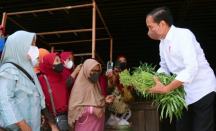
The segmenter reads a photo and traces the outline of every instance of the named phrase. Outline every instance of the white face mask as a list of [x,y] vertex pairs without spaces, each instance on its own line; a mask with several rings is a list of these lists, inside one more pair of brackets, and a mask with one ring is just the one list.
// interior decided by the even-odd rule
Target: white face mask
[[39,54],[39,50],[37,46],[30,46],[30,48],[28,54],[31,58],[31,60],[36,60],[38,58]]
[[37,60],[31,60],[34,67],[39,67],[39,61]]
[[64,67],[68,69],[71,69],[73,66],[73,61],[64,61]]

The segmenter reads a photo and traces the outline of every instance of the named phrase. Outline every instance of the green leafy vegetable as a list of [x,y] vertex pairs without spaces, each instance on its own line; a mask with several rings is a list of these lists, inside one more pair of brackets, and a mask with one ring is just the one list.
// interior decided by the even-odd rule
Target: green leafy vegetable
[[184,90],[183,86],[181,86],[170,92],[166,94],[162,94],[150,93],[147,92],[146,89],[154,87],[155,83],[153,77],[157,76],[159,81],[165,85],[165,86],[169,84],[175,79],[176,75],[170,76],[164,73],[158,73],[154,70],[156,66],[152,67],[152,64],[148,65],[147,63],[143,63],[141,62],[139,67],[135,67],[132,75],[129,74],[131,73],[127,70],[123,71],[120,75],[120,81],[123,85],[127,86],[129,85],[133,85],[136,87],[137,95],[143,95],[141,96],[147,99],[145,100],[151,100],[152,104],[156,105],[157,109],[161,109],[160,116],[161,120],[165,117],[165,118],[170,117],[170,121],[171,123],[172,119],[174,115],[178,120],[182,116],[183,112],[182,113],[183,108],[187,108],[187,106],[185,100],[184,100],[186,93]]

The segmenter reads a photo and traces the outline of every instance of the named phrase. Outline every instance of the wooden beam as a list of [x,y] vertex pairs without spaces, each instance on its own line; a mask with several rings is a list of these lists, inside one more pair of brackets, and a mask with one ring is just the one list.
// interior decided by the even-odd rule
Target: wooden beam
[[[50,43],[50,45],[64,44],[78,43],[87,42],[91,42],[93,40],[91,39],[89,40],[83,40],[75,41],[61,42],[54,43]],[[105,40],[109,40],[111,38],[99,38],[101,39],[96,39],[96,41]]]
[[79,54],[74,54],[74,56],[89,56],[93,54],[91,53],[83,53]]
[[96,54],[96,56],[103,66],[106,68],[106,65],[97,52],[95,52]]
[[[22,29],[26,31],[29,31],[27,29],[14,20],[12,18],[8,17],[9,20],[18,26]],[[40,36],[43,38],[44,38],[41,34]]]
[[20,18],[22,16],[19,15],[15,15]]
[[60,7],[56,8],[44,9],[37,10],[27,11],[16,12],[8,13],[8,15],[17,15],[21,14],[36,13],[40,12],[55,11],[59,10],[72,9],[76,8],[87,7],[92,6],[92,2],[91,4],[87,4],[72,6]]
[[[61,14],[67,18],[68,18],[68,19],[72,25],[73,22],[71,22],[71,18],[68,17],[68,15],[66,15],[62,10]],[[59,6],[53,3],[49,0],[45,0],[45,1],[54,7],[55,7]],[[77,37],[77,33],[75,32],[74,33]],[[66,9],[65,11],[67,11]],[[68,13],[69,13],[69,12],[68,11]],[[73,15],[73,17],[74,17],[74,16]]]
[[60,35],[57,33],[56,35],[60,38]]
[[53,12],[49,11],[48,11],[52,16],[53,14]]
[[[11,18],[9,17],[7,17],[9,20],[18,26],[22,29],[26,31],[28,31],[28,30],[17,22]],[[48,43],[39,38],[36,38],[45,44],[49,46],[50,46]],[[40,36],[43,38],[44,38],[41,34]]]
[[96,37],[96,5],[95,1],[93,1],[92,16],[92,58],[95,58],[96,44],[96,39],[95,41]]
[[51,49],[51,53],[55,52],[54,51],[54,46],[52,46]]
[[31,13],[36,17],[38,16],[34,13]]
[[6,27],[7,14],[5,11],[3,14],[1,25],[1,26]]
[[[79,29],[77,30],[72,30],[58,31],[49,32],[35,33],[38,35],[45,35],[56,34],[59,33],[57,34],[66,33],[79,32],[85,32],[92,31],[92,29]],[[97,30],[103,29],[105,28],[97,28]]]
[[65,9],[64,9],[67,14],[69,14],[69,12]]
[[107,27],[105,22],[99,9],[95,3],[96,9],[99,15],[104,26],[110,38],[112,38],[112,37]]
[[110,39],[110,62],[112,62],[113,54],[113,39],[114,38]]
[[18,26],[22,29],[27,31],[29,31],[17,22],[11,18],[9,16],[8,18],[9,20]]
[[49,46],[50,48],[51,46],[51,45],[43,40],[43,39],[37,37],[37,39],[41,41],[43,43]]
[[46,35],[55,34],[59,33],[59,34],[63,33],[67,33],[78,32],[83,32],[92,31],[92,29],[80,29],[78,30],[71,30],[61,31],[57,31],[49,32],[35,33],[38,35]]

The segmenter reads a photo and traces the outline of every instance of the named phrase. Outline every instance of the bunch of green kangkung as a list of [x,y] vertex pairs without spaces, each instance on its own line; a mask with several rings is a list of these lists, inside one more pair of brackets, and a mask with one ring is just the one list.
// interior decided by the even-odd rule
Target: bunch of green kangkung
[[184,90],[183,86],[181,86],[175,89],[170,92],[165,94],[149,93],[146,90],[155,86],[155,82],[153,78],[154,77],[156,76],[161,83],[165,85],[165,86],[169,84],[175,79],[176,75],[170,76],[164,73],[158,73],[154,70],[156,66],[149,65],[146,63],[140,63],[140,67],[135,67],[132,75],[131,76],[129,70],[126,70],[121,73],[120,74],[120,81],[124,86],[133,85],[136,87],[137,94],[140,94],[148,100],[152,100],[152,104],[156,105],[157,109],[160,109],[160,117],[161,121],[165,115],[165,118],[170,117],[170,121],[171,123],[172,119],[174,115],[178,120],[182,116],[183,112],[183,108],[187,108],[187,106],[185,100],[184,100],[186,93]]

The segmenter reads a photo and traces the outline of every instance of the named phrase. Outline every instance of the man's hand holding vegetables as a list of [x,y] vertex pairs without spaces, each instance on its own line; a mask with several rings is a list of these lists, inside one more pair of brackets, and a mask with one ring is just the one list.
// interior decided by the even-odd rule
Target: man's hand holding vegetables
[[176,79],[170,83],[170,84],[166,86],[161,83],[158,79],[159,78],[155,77],[154,78],[155,83],[156,83],[154,87],[148,89],[146,90],[150,93],[162,93],[160,94],[164,93],[168,93],[173,90],[177,88],[183,84],[183,82],[176,80]]

